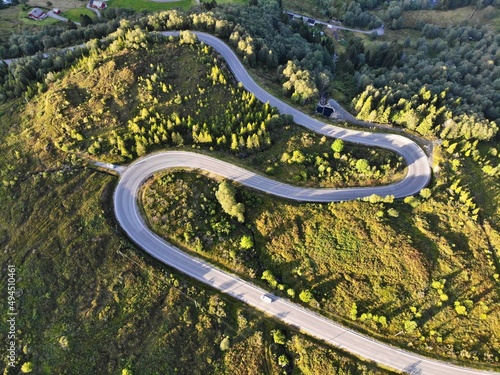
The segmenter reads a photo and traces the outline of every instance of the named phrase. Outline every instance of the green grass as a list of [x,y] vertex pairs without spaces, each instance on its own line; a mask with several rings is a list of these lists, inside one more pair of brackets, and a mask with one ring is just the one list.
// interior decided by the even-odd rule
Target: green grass
[[131,9],[139,12],[144,10],[149,11],[155,11],[173,9],[179,8],[184,9],[188,9],[196,5],[195,0],[186,0],[167,2],[155,2],[147,0],[111,0],[107,2],[109,7],[123,8],[127,9]]
[[[23,99],[1,105],[0,177],[0,201],[4,214],[0,216],[0,243],[5,250],[0,256],[2,270],[9,264],[16,265],[19,314],[16,321],[19,365],[13,371],[17,373],[22,363],[31,362],[36,374],[72,374],[121,373],[124,368],[135,374],[172,374],[214,373],[259,375],[263,372],[273,375],[283,373],[276,360],[279,355],[286,355],[298,373],[336,373],[341,369],[353,374],[380,375],[390,373],[323,344],[315,342],[235,301],[176,273],[145,255],[143,251],[134,247],[122,234],[113,219],[112,198],[116,177],[97,172],[73,155],[48,147],[44,140],[36,137],[33,128],[22,125],[19,116],[25,105]],[[287,345],[276,346],[272,341],[272,332],[275,328],[284,331]],[[226,335],[230,338],[230,348],[222,352],[218,345]],[[0,324],[0,339],[6,340],[7,325],[4,319]],[[0,313],[5,315],[6,304],[1,304]],[[6,288],[6,280],[2,278],[0,288]]]
[[[498,354],[488,357],[499,339],[497,333],[500,322],[500,316],[495,306],[499,303],[493,276],[495,269],[484,250],[488,241],[481,228],[444,191],[434,190],[430,200],[416,198],[411,205],[402,202],[390,204],[369,204],[357,201],[326,205],[290,203],[240,187],[236,200],[245,204],[245,225],[240,224],[223,213],[214,195],[216,183],[194,173],[165,172],[148,182],[142,195],[148,220],[154,229],[169,240],[223,267],[262,284],[260,276],[264,270],[270,270],[283,286],[273,292],[280,294],[280,290],[294,289],[297,295],[304,289],[314,290],[315,301],[311,305],[325,314],[377,337],[433,356],[467,362],[474,356],[474,363],[490,363]],[[447,302],[442,302],[437,291],[431,285],[433,280],[446,279],[444,292],[448,297]],[[471,303],[467,317],[457,316],[453,302]],[[255,247],[249,250],[239,249],[240,238],[248,234],[254,239]],[[412,332],[396,335],[408,320],[416,320],[418,328]],[[356,321],[352,321],[351,309],[354,302],[357,306]],[[386,317],[387,325],[375,321],[373,316]],[[490,337],[488,341],[477,342],[473,337]],[[220,228],[229,228],[228,234],[219,233]],[[444,172],[438,186],[448,177]],[[391,216],[395,210],[398,218]]]
[[217,0],[217,4],[219,5],[228,4],[233,4],[244,5],[248,4],[248,0]]
[[0,10],[0,41],[7,41],[12,33],[14,29],[19,29],[20,24],[19,19],[19,13],[20,7],[15,6],[11,6]]
[[90,16],[90,17],[95,19],[96,18],[96,14],[92,11],[86,8],[82,7],[83,8],[77,8],[66,11],[60,15],[71,20],[75,22],[79,22],[80,20],[80,14],[82,14]]
[[[328,20],[328,17],[324,16],[321,12],[323,6],[320,4],[319,0],[283,0],[283,7],[284,9],[293,11],[306,16],[311,16],[321,20]],[[333,0],[334,7],[337,11],[343,6],[344,2],[337,0]]]
[[[25,313],[20,321],[19,345],[27,348],[19,360],[33,362],[37,373],[119,373],[125,366],[141,373],[213,373],[281,373],[274,358],[283,352],[292,359],[297,373],[335,373],[340,366],[354,374],[364,370],[351,359],[288,330],[289,344],[283,349],[270,343],[270,331],[278,325],[181,276],[152,260],[123,237],[112,217],[112,192],[117,179],[85,167],[74,152],[64,152],[55,145],[73,118],[87,141],[98,141],[108,129],[121,130],[137,113],[124,110],[137,107],[138,101],[148,102],[146,92],[129,85],[140,77],[150,79],[154,71],[150,66],[173,59],[168,65],[175,74],[162,79],[194,96],[213,62],[213,57],[199,66],[187,45],[183,50],[148,50],[148,54],[136,52],[99,53],[100,61],[87,60],[26,105],[22,99],[1,106],[0,137],[0,201],[5,214],[0,217],[0,244],[7,250],[0,257],[3,267],[13,261],[20,270],[21,302]],[[450,180],[463,177],[464,187],[486,196],[477,202],[487,215],[496,215],[497,209],[483,209],[497,192],[498,180],[484,179],[481,169],[467,165],[450,171],[446,155],[438,161],[441,171],[434,181],[431,198],[406,202],[368,204],[360,201],[326,205],[289,203],[241,189],[237,199],[246,203],[246,225],[235,224],[229,237],[215,236],[209,219],[225,220],[217,206],[213,215],[200,205],[212,203],[214,183],[186,173],[154,198],[151,208],[160,207],[173,218],[163,233],[175,230],[175,241],[197,251],[196,236],[204,246],[199,253],[247,276],[268,269],[283,283],[297,291],[310,288],[316,297],[312,307],[378,337],[398,337],[398,343],[425,352],[432,346],[433,354],[494,367],[498,360],[500,314],[494,264],[486,251],[489,241],[494,248],[500,248],[497,223],[491,229],[474,219],[457,197],[450,193]],[[280,157],[287,148],[309,148],[310,153],[321,152],[320,141],[303,133],[282,131],[274,157]],[[169,111],[184,111],[186,105],[172,103],[170,93],[159,93],[156,97]],[[252,233],[257,246],[247,253],[238,248],[240,235]],[[448,301],[442,305],[431,281],[444,279]],[[453,302],[473,301],[467,316],[457,316]],[[227,107],[219,86],[215,84],[211,102]],[[231,348],[223,353],[217,348],[224,335],[231,337]],[[416,331],[399,333],[408,319],[417,321]],[[229,159],[248,166],[253,157],[239,159],[234,155]],[[374,315],[387,317],[387,327],[373,319]],[[356,321],[351,320],[352,303],[357,303]],[[206,107],[207,115],[222,112],[216,107]],[[122,88],[130,97],[109,94]],[[115,111],[117,122],[106,115],[106,109]],[[1,336],[6,332],[4,321],[0,325]],[[201,74],[189,82],[192,71]],[[136,75],[131,80],[125,65]],[[483,303],[489,307],[483,320]],[[492,234],[485,236],[483,227]]]
[[496,8],[490,7],[480,10],[474,11],[475,7],[471,6],[449,10],[428,10],[410,11],[404,12],[405,27],[416,27],[420,23],[430,23],[444,27],[458,25],[462,23],[477,24],[486,24],[500,16],[500,11]]

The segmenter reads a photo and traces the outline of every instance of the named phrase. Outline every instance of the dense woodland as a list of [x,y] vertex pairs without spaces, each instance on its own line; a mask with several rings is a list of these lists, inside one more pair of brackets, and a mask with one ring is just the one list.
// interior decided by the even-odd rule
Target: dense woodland
[[489,140],[497,134],[500,117],[500,58],[497,51],[500,43],[500,35],[486,28],[456,27],[442,30],[436,26],[426,25],[422,31],[422,37],[417,40],[415,47],[417,53],[402,57],[402,47],[399,52],[400,58],[397,62],[387,61],[373,61],[369,51],[349,51],[352,55],[356,54],[354,61],[360,69],[356,74],[357,84],[364,92],[355,99],[354,106],[358,113],[359,118],[375,122],[397,124],[426,136],[433,135],[443,139]]

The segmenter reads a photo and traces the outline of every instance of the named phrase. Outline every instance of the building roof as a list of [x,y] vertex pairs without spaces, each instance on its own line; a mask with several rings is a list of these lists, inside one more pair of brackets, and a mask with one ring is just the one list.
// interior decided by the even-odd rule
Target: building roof
[[107,5],[101,1],[90,0],[90,6],[97,8],[105,8]]
[[318,104],[316,109],[317,113],[321,114],[326,117],[328,117],[332,116],[333,113],[335,113],[335,109],[328,105],[329,104],[325,105]]
[[43,16],[45,13],[39,8],[34,8],[29,12],[29,16],[36,17],[34,18],[39,18]]

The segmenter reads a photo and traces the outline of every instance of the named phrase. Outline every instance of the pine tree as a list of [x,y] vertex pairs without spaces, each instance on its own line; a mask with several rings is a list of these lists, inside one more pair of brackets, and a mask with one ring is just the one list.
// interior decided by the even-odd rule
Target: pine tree
[[370,114],[372,110],[372,98],[373,97],[369,96],[368,97],[360,111],[357,116],[357,118],[364,120],[369,118]]
[[237,135],[233,133],[231,136],[231,150],[235,151],[239,149],[238,141],[237,136]]

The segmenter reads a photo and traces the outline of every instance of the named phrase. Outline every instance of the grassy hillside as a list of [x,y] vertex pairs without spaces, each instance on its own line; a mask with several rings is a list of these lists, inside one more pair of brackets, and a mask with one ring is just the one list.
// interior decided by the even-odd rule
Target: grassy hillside
[[[149,142],[149,129],[159,129],[151,118],[137,119],[138,133],[132,133],[126,154],[104,141],[112,134],[121,135],[125,140],[132,122],[145,107],[154,119],[162,107],[178,113],[179,119],[195,116],[197,111],[185,97],[207,94],[193,100],[200,100],[199,109],[207,119],[209,112],[232,105],[230,93],[242,100],[245,95],[239,88],[217,82],[231,79],[210,52],[200,59],[198,46],[169,43],[161,47],[148,47],[148,54],[131,44],[112,53],[94,53],[64,74],[48,76],[49,90],[26,104],[24,99],[7,103],[0,108],[1,121],[0,200],[5,214],[0,217],[0,242],[4,250],[0,258],[2,269],[1,289],[7,291],[7,265],[16,267],[16,302],[15,367],[10,369],[4,361],[7,374],[18,373],[22,367],[38,374],[84,373],[123,373],[144,374],[167,373],[269,374],[288,373],[334,373],[342,371],[358,374],[384,374],[388,372],[305,338],[296,332],[267,319],[230,299],[195,283],[147,257],[124,237],[112,217],[112,193],[117,178],[94,170],[84,157],[93,153],[106,160],[129,161],[137,152],[136,134],[143,134],[142,127],[152,124],[144,133]],[[157,91],[152,75],[161,73],[160,65],[168,75],[157,81],[168,83],[167,92],[150,101],[148,83]],[[284,121],[269,108],[254,102],[253,106],[265,111],[273,121]],[[8,324],[2,319],[0,330],[2,340],[7,341]],[[197,147],[191,127],[185,138]],[[8,305],[2,304],[0,314],[6,315]],[[115,89],[123,90],[119,96],[113,96]],[[154,116],[150,105],[158,105]],[[130,38],[134,42],[141,43],[141,38]],[[161,145],[148,145],[151,150]],[[222,102],[213,101],[219,95]],[[216,76],[213,67],[220,69]]]
[[[116,178],[89,168],[88,157],[126,164],[136,157],[161,148],[195,148],[298,184],[322,186],[343,186],[386,182],[401,176],[404,167],[395,155],[344,145],[341,151],[332,149],[333,142],[305,132],[237,86],[218,57],[205,47],[195,44],[190,34],[183,35],[182,42],[154,43],[156,39],[138,30],[119,30],[117,40],[108,47],[96,48],[65,73],[47,76],[48,89],[31,100],[7,103],[1,110],[0,198],[6,214],[0,218],[0,241],[5,250],[0,257],[3,269],[13,263],[18,271],[17,371],[23,363],[32,363],[36,373],[116,373],[127,368],[133,373],[305,373],[385,373],[306,339],[150,260],[126,240],[112,219],[111,196]],[[500,239],[498,228],[498,180],[486,172],[475,159],[449,158],[437,148],[435,178],[430,189],[402,201],[350,202],[326,205],[291,203],[237,189],[236,200],[245,204],[245,225],[224,213],[216,199],[217,182],[182,172],[159,176],[146,187],[143,201],[153,227],[176,243],[237,272],[253,277],[255,281],[371,334],[432,355],[493,368],[499,363],[498,254]],[[0,330],[4,336],[8,327],[2,321]]]
[[[290,203],[242,189],[237,193],[237,200],[246,206],[244,224],[224,213],[215,195],[218,183],[199,176],[183,173],[169,173],[159,176],[145,187],[143,199],[149,222],[156,231],[175,243],[217,263],[295,300],[301,300],[300,293],[312,290],[312,300],[307,302],[324,313],[374,335],[426,353],[452,359],[493,364],[498,358],[497,346],[499,341],[498,274],[489,249],[498,247],[498,234],[490,227],[478,225],[477,219],[445,190],[434,187],[432,196],[418,197],[395,203],[350,202],[326,205]],[[444,171],[435,185],[442,185],[451,174]],[[243,244],[244,237],[252,239],[250,247]]]
[[189,146],[196,149],[219,152],[236,159],[245,157],[256,169],[287,181],[303,182],[316,181],[325,186],[350,186],[364,184],[378,184],[399,179],[405,174],[402,159],[390,152],[343,145],[341,153],[332,151],[332,140],[315,136],[291,124],[289,116],[281,116],[267,104],[263,104],[236,84],[216,54],[206,46],[186,42],[159,44],[148,41],[148,35],[133,31],[103,51],[95,51],[81,60],[71,72],[60,79],[53,75],[48,79],[53,82],[49,90],[35,99],[27,107],[25,120],[36,135],[38,148],[55,147],[66,152],[73,152],[114,162],[125,162],[159,148]]
[[[282,373],[277,358],[284,355],[291,364],[285,368],[287,372],[303,373],[319,367],[332,374],[340,368],[351,369],[353,373],[365,373],[367,366],[340,353],[313,342],[212,291],[198,285],[148,258],[121,235],[112,219],[111,198],[116,178],[80,166],[58,153],[53,158],[40,156],[24,148],[18,128],[10,122],[2,122],[2,134],[12,133],[21,142],[2,143],[3,157],[0,166],[4,172],[16,163],[15,174],[20,177],[15,186],[1,188],[1,199],[5,214],[1,219],[2,246],[5,250],[1,255],[2,270],[9,264],[16,267],[17,312],[15,345],[17,356],[16,368],[6,368],[6,374],[18,373],[21,366],[30,363],[35,374],[118,374],[127,369],[133,374],[179,373],[260,374],[263,369],[270,374]],[[280,329],[286,336],[285,344],[275,345],[271,334],[274,329]],[[3,319],[0,328],[2,340],[6,341],[7,325]],[[2,271],[2,290],[6,291],[6,277]],[[4,115],[3,119],[16,120],[16,115]],[[1,313],[6,316],[6,304],[2,304]],[[221,343],[227,336],[230,343],[225,346]],[[376,369],[369,374],[387,373]],[[19,159],[15,154],[15,150],[23,154]]]

